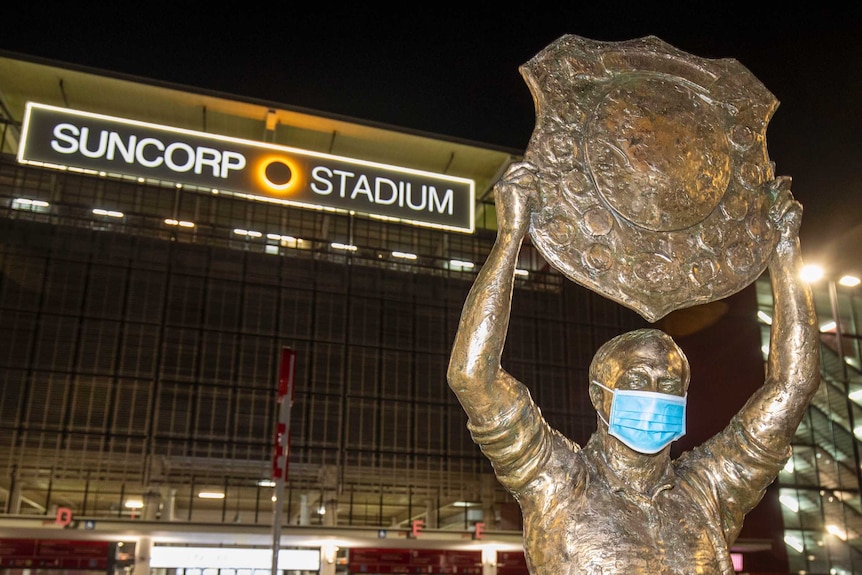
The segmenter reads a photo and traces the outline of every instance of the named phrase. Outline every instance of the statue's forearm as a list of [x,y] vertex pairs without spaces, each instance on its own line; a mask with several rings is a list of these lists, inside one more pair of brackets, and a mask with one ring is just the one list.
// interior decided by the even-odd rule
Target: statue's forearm
[[781,240],[770,268],[770,275],[774,299],[774,308],[765,384],[751,399],[742,412],[745,426],[765,448],[781,449],[790,442],[819,384],[819,368],[820,362],[817,321],[810,287],[799,278],[802,263],[798,240]]
[[464,306],[450,359],[448,375],[449,383],[469,412],[468,404],[485,404],[501,371],[500,360],[508,328],[516,262],[523,238],[523,233],[501,231],[489,256],[477,277]]

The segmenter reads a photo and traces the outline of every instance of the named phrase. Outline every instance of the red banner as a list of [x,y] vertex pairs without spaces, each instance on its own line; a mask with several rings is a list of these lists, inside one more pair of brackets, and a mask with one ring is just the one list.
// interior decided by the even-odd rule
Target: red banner
[[348,569],[350,573],[403,574],[479,575],[482,571],[481,558],[481,551],[461,551],[443,550],[358,548],[350,550]]
[[110,542],[57,540],[0,539],[0,568],[48,568],[71,569],[94,569],[103,570],[107,568],[109,562]]

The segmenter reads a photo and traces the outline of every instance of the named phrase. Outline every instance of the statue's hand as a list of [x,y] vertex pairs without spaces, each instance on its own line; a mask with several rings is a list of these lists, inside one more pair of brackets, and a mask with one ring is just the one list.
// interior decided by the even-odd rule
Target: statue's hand
[[775,253],[780,256],[778,261],[773,260],[772,265],[773,269],[786,256],[792,257],[793,253],[799,255],[799,229],[802,224],[802,205],[795,199],[790,191],[790,178],[784,177],[779,177],[766,184],[769,192],[775,198],[769,208],[769,218],[780,235],[778,242],[775,247]]
[[766,184],[770,194],[774,196],[774,200],[769,210],[769,216],[775,227],[780,232],[782,242],[795,241],[798,237],[802,219],[802,206],[793,196],[790,190],[791,179],[787,177],[779,177]]
[[498,231],[526,233],[530,220],[530,213],[535,205],[537,190],[537,179],[535,166],[527,162],[518,162],[510,165],[506,172],[494,186]]

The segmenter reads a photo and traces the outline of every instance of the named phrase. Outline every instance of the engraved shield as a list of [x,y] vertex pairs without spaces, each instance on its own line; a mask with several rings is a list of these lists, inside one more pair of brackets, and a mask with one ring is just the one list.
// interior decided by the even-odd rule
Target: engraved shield
[[766,128],[778,101],[741,63],[731,59],[704,59],[687,54],[654,37],[622,42],[600,42],[569,35],[557,40],[520,68],[531,91],[536,105],[536,125],[524,157],[537,168],[539,183],[538,204],[532,216],[530,233],[534,244],[549,263],[572,280],[634,310],[653,323],[673,310],[725,298],[749,285],[765,270],[779,236],[767,214],[775,195],[768,183],[775,178],[766,148]]

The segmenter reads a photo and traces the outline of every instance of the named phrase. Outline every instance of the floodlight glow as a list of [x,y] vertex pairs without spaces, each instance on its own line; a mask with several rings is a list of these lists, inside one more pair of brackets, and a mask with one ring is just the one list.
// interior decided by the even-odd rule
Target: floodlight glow
[[844,530],[838,526],[833,524],[826,525],[826,530],[832,535],[837,537],[843,541],[847,541],[847,536]]
[[789,495],[781,495],[779,499],[782,504],[791,511],[796,513],[799,509],[799,505],[797,499]]
[[817,281],[821,279],[824,275],[824,271],[822,267],[814,264],[804,265],[800,272],[800,278],[804,281],[808,283],[812,283]]
[[784,542],[789,546],[801,554],[805,548],[801,539],[793,535],[788,534],[784,536]]
[[862,400],[862,390],[858,390],[851,392],[848,396],[850,399],[855,401]]
[[846,275],[841,277],[838,281],[839,284],[846,287],[855,287],[862,283],[862,279],[850,275]]

